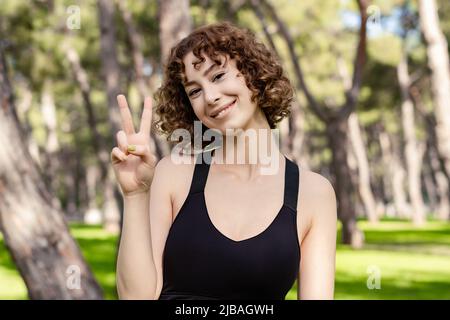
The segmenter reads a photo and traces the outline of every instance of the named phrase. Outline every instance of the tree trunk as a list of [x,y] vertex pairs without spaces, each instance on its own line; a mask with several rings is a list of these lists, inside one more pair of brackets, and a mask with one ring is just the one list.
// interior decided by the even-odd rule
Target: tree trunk
[[18,102],[17,107],[19,116],[23,119],[22,124],[26,138],[27,147],[30,154],[40,169],[42,169],[42,162],[40,156],[39,147],[36,141],[32,136],[32,128],[30,123],[28,119],[32,104],[32,100],[33,96],[29,83],[24,79],[20,79],[18,86],[22,92],[22,99]]
[[379,137],[380,141],[380,144],[383,156],[383,162],[387,169],[386,172],[390,181],[393,199],[397,217],[408,217],[409,215],[410,208],[407,202],[406,196],[404,188],[405,171],[401,163],[401,159],[399,157],[398,148],[395,148],[395,143],[391,143],[391,140],[388,133],[384,132],[381,132]]
[[64,185],[66,202],[65,200],[64,210],[66,213],[66,217],[70,223],[70,221],[77,221],[78,210],[77,207],[77,192],[76,187],[77,161],[75,152],[66,148],[62,150],[61,157],[67,171],[64,175],[63,181]]
[[[98,124],[92,104],[90,96],[90,87],[87,75],[80,63],[78,54],[66,41],[65,46],[66,56],[71,65],[74,76],[80,87],[91,133],[91,140],[94,151],[96,154],[98,164],[100,171],[99,175],[95,175],[96,179],[93,181],[89,180],[92,185],[90,190],[94,191],[93,195],[88,192],[89,196],[89,202],[88,208],[85,214],[86,221],[104,224],[105,228],[112,233],[120,233],[119,227],[120,223],[116,218],[120,216],[120,212],[117,217],[112,215],[108,218],[107,215],[108,212],[114,212],[118,207],[117,200],[114,196],[114,190],[116,186],[115,178],[110,176],[111,167],[109,164],[109,153],[106,149],[106,143],[98,131]],[[95,199],[97,176],[99,176],[98,182],[105,187],[101,189],[105,192],[104,203],[104,214],[99,220],[97,216],[101,213],[95,201],[90,200],[92,197]]]
[[[349,141],[349,144],[347,148],[348,152],[347,153],[347,161],[351,178],[350,183],[356,190],[356,186],[358,186],[358,166],[357,161]],[[354,206],[355,214],[356,218],[361,217],[363,217],[368,218],[365,214],[365,210],[362,203],[361,199],[357,196],[360,194],[353,194],[355,195],[351,195]]]
[[407,58],[406,52],[404,51],[397,67],[397,74],[402,97],[401,112],[402,125],[405,144],[404,150],[407,167],[408,191],[413,210],[412,215],[412,220],[415,225],[423,225],[426,220],[426,216],[421,189],[421,173],[423,149],[418,146],[415,130],[414,107],[411,98],[409,94],[410,78],[408,71]]
[[158,17],[159,21],[159,34],[161,53],[161,65],[165,65],[170,53],[170,49],[191,32],[192,26],[191,16],[189,10],[189,0],[158,0],[159,7]]
[[289,117],[281,122],[279,127],[280,133],[280,139],[282,152],[287,155],[296,162],[302,165],[303,168],[309,168],[308,164],[308,160],[303,151],[304,132],[303,128],[304,118],[301,111],[299,104],[296,99],[292,104],[291,108],[291,112]]
[[342,237],[343,243],[352,245],[352,247],[359,248],[364,244],[364,237],[362,233],[356,226],[356,216],[354,202],[351,198],[351,195],[354,194],[352,189],[350,169],[347,160],[347,154],[348,138],[347,134],[348,128],[348,124],[347,119],[342,119],[338,118],[338,119],[328,124],[327,129],[328,140],[332,151],[332,166],[336,177],[335,186],[338,203],[338,209],[339,217],[342,223]]
[[141,44],[143,41],[135,26],[134,25],[131,14],[127,9],[126,4],[124,0],[118,0],[117,2],[120,13],[125,24],[128,38],[131,45],[131,49],[133,61],[135,75],[135,79],[139,93],[143,103],[143,98],[150,94],[147,87],[143,71],[144,71],[144,58],[142,53]]
[[449,192],[449,187],[448,182],[445,176],[442,172],[436,172],[436,178],[438,183],[439,201],[439,205],[437,211],[436,218],[441,220],[444,221],[449,221],[450,219],[450,204],[448,196]]
[[433,96],[436,122],[436,133],[439,152],[444,160],[447,176],[450,176],[450,67],[447,41],[439,26],[439,19],[435,0],[419,0],[419,7],[420,21],[423,34],[427,44],[427,50],[428,64],[431,71],[432,92]]
[[[439,207],[438,203],[439,203],[438,197],[439,199],[437,188],[437,182],[435,179],[431,165],[428,158],[427,161],[423,163],[422,179],[424,188],[427,195],[427,202],[426,200],[427,208],[427,212],[432,212],[436,213]],[[429,150],[426,150],[427,154]]]
[[[304,132],[304,119],[300,105],[296,98],[292,104],[292,111],[287,123],[287,135],[285,143],[283,144],[284,152],[297,162],[302,164],[302,167],[309,168],[307,155],[302,150],[305,133]],[[250,0],[249,2],[259,20],[264,34],[270,47],[275,55],[280,59],[279,53],[274,43],[273,38],[269,30],[268,24],[260,7],[260,0]],[[297,90],[301,90],[301,86],[297,86]]]
[[305,135],[304,126],[305,120],[303,111],[300,106],[297,99],[292,103],[292,111],[291,115],[289,119],[289,132],[291,144],[289,147],[292,153],[292,158],[296,160],[304,169],[309,169],[309,159],[304,149],[305,147]]
[[48,192],[44,184],[35,164],[27,150],[19,124],[12,98],[12,90],[8,80],[5,59],[0,47],[0,99],[1,103],[0,114],[0,144],[2,148],[0,155],[0,223],[3,232],[5,243],[27,287],[29,299],[102,299],[101,289],[95,280],[88,266],[85,262],[76,243],[71,236],[60,209],[55,207],[52,200],[54,196]]
[[273,38],[269,30],[268,24],[262,11],[261,8],[260,0],[249,0],[250,4],[251,5],[254,12],[260,22],[263,32],[264,33],[270,47],[277,56],[279,58],[281,57],[280,56],[273,40]]
[[102,75],[104,82],[105,80],[107,97],[109,120],[114,133],[120,130],[121,126],[121,121],[116,98],[119,93],[121,93],[120,86],[120,69],[117,56],[116,41],[116,33],[114,16],[115,12],[114,2],[107,0],[98,0],[98,9],[100,29],[100,51]]
[[[132,17],[123,0],[118,0],[118,6],[125,24],[129,41],[131,45],[131,49],[133,60],[135,79],[142,107],[145,97],[150,96],[150,91],[149,89],[143,73],[144,67],[144,58],[141,47],[142,39],[133,22]],[[168,142],[162,137],[157,135],[156,136],[152,130],[150,133],[151,137],[150,142],[151,151],[160,159],[162,158],[170,153],[170,148]]]
[[[109,118],[112,130],[114,134],[121,128],[121,123],[119,109],[117,105],[117,96],[120,92],[120,69],[117,57],[116,42],[116,35],[114,15],[115,11],[114,2],[107,0],[98,0],[98,8],[100,28],[100,40],[101,48],[100,52],[102,63],[102,75],[106,84],[107,98]],[[113,185],[114,175],[112,171],[112,166],[108,166],[107,176],[105,182],[105,186],[104,195],[105,199],[103,209],[106,230],[115,233],[119,232],[121,228],[121,214],[119,209],[118,200],[115,194],[117,194],[117,185]],[[111,134],[111,145],[114,144],[113,134]]]
[[[369,172],[372,183],[371,184],[375,200],[376,212],[377,219],[381,219],[386,213],[387,208],[386,205],[388,202],[387,191],[386,187],[388,186],[387,179],[385,179],[385,174],[381,173],[377,168],[384,168],[382,154],[381,152],[377,152],[375,156],[371,156],[370,161],[372,164]],[[379,131],[382,126],[378,122],[377,124],[368,126],[365,131],[367,135],[367,141],[369,141],[377,143],[379,135]],[[367,150],[370,148],[367,146]]]
[[[355,54],[353,75],[345,92],[345,102],[340,106],[335,106],[332,108],[327,108],[325,103],[321,103],[317,101],[307,86],[300,63],[300,60],[295,51],[295,43],[286,25],[278,15],[273,5],[268,0],[258,0],[252,2],[253,6],[261,4],[267,11],[277,25],[279,33],[285,41],[294,67],[294,72],[297,79],[297,84],[302,90],[305,95],[308,105],[317,117],[326,124],[327,130],[328,142],[332,150],[333,156],[333,166],[334,170],[337,193],[338,210],[344,210],[337,213],[343,225],[343,237],[342,239],[345,244],[350,244],[354,247],[362,247],[364,240],[363,234],[357,227],[356,222],[355,209],[351,206],[352,202],[351,198],[353,194],[349,192],[351,184],[350,181],[351,177],[350,170],[348,166],[346,154],[342,154],[342,150],[347,151],[347,146],[341,143],[348,141],[346,129],[348,129],[347,121],[348,117],[355,108],[360,89],[362,82],[362,71],[365,64],[366,56],[366,43],[367,1],[363,0],[357,0],[361,20],[358,37],[358,43]],[[349,187],[345,191],[344,187]]]
[[349,133],[350,139],[357,162],[358,172],[358,182],[359,194],[362,200],[362,201],[366,215],[370,223],[374,223],[378,222],[378,217],[376,211],[376,206],[371,186],[369,165],[365,148],[357,115],[354,111],[349,117],[348,123],[349,127]]
[[41,112],[47,135],[45,145],[45,176],[48,185],[53,192],[58,190],[58,177],[57,177],[60,165],[59,160],[59,150],[60,148],[57,133],[57,120],[56,109],[53,96],[53,87],[51,79],[45,79],[42,90],[41,105]]
[[438,157],[436,150],[430,149],[427,155],[429,160],[429,164],[433,175],[436,182],[438,195],[439,199],[439,204],[437,208],[437,212],[436,217],[441,220],[450,220],[450,212],[449,189],[449,185],[448,180],[444,173],[442,172]]
[[392,176],[390,166],[391,168],[390,157],[390,147],[387,135],[383,130],[381,124],[377,130],[378,136],[378,142],[380,150],[381,156],[381,164],[384,169],[381,177],[383,186],[382,185],[383,193],[383,201],[389,208],[389,204],[394,202],[393,199]]
[[435,130],[436,124],[436,120],[433,114],[430,114],[426,111],[421,98],[420,92],[417,86],[410,86],[410,93],[419,112],[424,120],[427,133],[427,141],[428,151],[426,154],[431,169],[433,173],[433,178],[439,194],[439,203],[438,216],[444,219],[450,219],[450,209],[449,205],[450,201],[449,187],[450,183],[450,179],[445,168],[445,159],[439,151],[438,144],[437,134]]
[[104,221],[101,212],[97,206],[96,195],[96,187],[98,179],[99,174],[97,166],[91,165],[87,167],[86,171],[87,193],[88,197],[87,201],[88,207],[84,213],[84,217],[83,219],[84,223],[91,225],[100,224]]

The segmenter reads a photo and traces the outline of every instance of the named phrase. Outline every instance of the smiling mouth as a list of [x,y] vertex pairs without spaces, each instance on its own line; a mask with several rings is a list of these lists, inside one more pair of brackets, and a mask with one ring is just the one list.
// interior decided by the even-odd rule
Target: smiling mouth
[[212,118],[217,119],[219,119],[223,117],[231,111],[231,110],[235,105],[237,100],[234,100],[230,105],[223,109],[217,114],[213,116],[212,117]]

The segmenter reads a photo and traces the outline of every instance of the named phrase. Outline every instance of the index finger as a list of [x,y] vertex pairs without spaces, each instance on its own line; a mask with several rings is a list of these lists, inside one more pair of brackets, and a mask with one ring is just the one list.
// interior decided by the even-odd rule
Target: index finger
[[122,123],[123,130],[128,134],[134,134],[135,132],[131,113],[130,112],[127,101],[124,95],[118,95],[117,98],[118,104],[119,106]]
[[146,97],[144,101],[144,106],[142,116],[141,118],[140,131],[141,132],[147,135],[151,134],[150,133],[151,124],[152,118],[152,101],[151,97]]

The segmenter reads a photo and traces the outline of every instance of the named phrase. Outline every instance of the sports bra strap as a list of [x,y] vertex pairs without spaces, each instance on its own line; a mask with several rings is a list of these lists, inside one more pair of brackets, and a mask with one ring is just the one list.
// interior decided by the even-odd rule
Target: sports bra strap
[[[195,166],[194,173],[190,189],[189,194],[193,194],[203,192],[205,187],[208,174],[210,166],[211,156],[211,151],[204,152],[197,154]],[[204,162],[208,160],[210,162]]]
[[284,204],[286,206],[290,208],[295,211],[297,210],[297,203],[299,184],[299,168],[297,164],[290,160],[285,156],[286,163],[285,178]]
[[[299,182],[299,169],[297,164],[285,157],[286,164],[285,173],[284,196],[284,205],[295,211],[297,210],[297,202]],[[203,192],[205,187],[210,167],[212,156],[211,150],[199,154],[196,158],[196,162],[192,181],[189,194],[193,194]]]

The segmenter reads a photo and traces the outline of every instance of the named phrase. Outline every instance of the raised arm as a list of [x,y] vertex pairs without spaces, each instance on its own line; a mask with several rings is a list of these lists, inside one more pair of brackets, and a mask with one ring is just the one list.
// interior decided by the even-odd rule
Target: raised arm
[[135,132],[131,114],[125,96],[119,95],[118,99],[123,129],[117,133],[117,140],[118,146],[111,151],[111,158],[114,172],[123,194],[124,204],[123,223],[118,255],[116,273],[118,294],[120,299],[154,299],[157,285],[157,274],[154,262],[151,237],[150,216],[149,208],[150,204],[151,187],[154,183],[156,157],[150,153],[149,143],[152,112],[152,106],[150,97],[145,100],[139,133]]
[[164,248],[168,233],[172,223],[172,215],[171,188],[173,167],[168,156],[158,161],[151,184],[150,192],[135,194],[124,198],[124,218],[117,265],[117,286],[120,299],[147,299],[154,300],[158,299],[162,288],[163,280],[162,260]]

